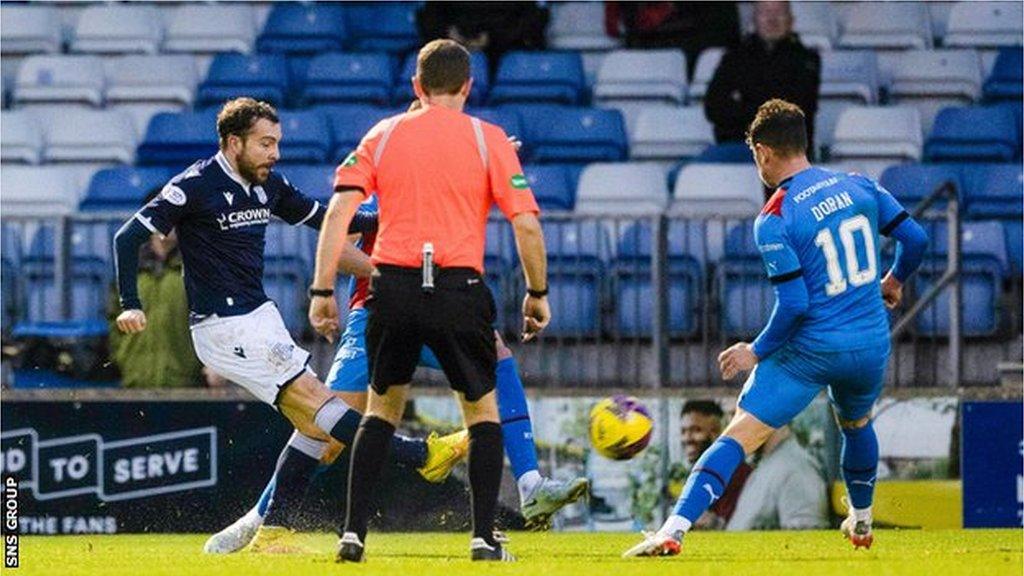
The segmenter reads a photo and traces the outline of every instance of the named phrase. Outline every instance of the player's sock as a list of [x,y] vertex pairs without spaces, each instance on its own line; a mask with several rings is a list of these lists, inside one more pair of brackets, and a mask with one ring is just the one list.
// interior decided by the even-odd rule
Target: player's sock
[[508,457],[513,474],[517,481],[521,498],[526,499],[541,479],[538,469],[537,456],[533,436],[532,426],[525,394],[518,372],[517,363],[513,356],[498,361],[496,373],[497,383],[497,398],[505,453]]
[[502,451],[502,427],[496,422],[482,422],[469,427],[469,476],[471,491],[471,502],[473,522],[473,536],[484,540],[490,546],[497,548],[498,544],[494,538],[494,519],[501,479],[504,457]]
[[395,434],[392,438],[390,446],[392,456],[397,463],[414,468],[421,468],[426,465],[428,452],[426,439],[410,437],[398,434]]
[[274,475],[267,484],[258,501],[254,509],[261,518],[265,518],[268,508],[273,497],[276,484],[276,475]]
[[353,444],[347,498],[347,511],[343,532],[354,532],[364,543],[367,530],[368,514],[371,507],[370,497],[373,493],[373,489],[379,482],[379,475],[387,459],[392,437],[396,428],[386,421],[370,415],[362,420]]
[[295,518],[313,474],[326,447],[326,443],[301,434],[296,431],[289,440],[279,458],[275,472],[275,486],[273,499],[267,510],[265,518],[265,525],[272,526],[293,527]]
[[338,397],[331,397],[317,412],[314,417],[315,424],[323,431],[346,446],[351,446],[362,419],[362,414],[353,409]]
[[851,505],[855,512],[861,511],[861,516],[858,520],[869,519],[879,456],[879,450],[877,437],[870,421],[866,426],[854,429],[842,428],[843,443],[841,455],[841,464],[842,474],[847,490]]
[[716,440],[702,455],[695,464],[689,476],[674,510],[674,514],[666,522],[661,531],[673,534],[678,531],[687,532],[692,525],[716,500],[722,496],[736,468],[745,458],[744,449],[735,439],[723,436]]

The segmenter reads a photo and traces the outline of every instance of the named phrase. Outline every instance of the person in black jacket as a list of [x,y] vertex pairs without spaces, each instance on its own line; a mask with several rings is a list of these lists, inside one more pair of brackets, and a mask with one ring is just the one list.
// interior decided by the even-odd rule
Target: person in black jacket
[[713,125],[717,143],[744,141],[746,129],[755,116],[759,106],[770,99],[780,98],[798,105],[805,112],[809,144],[813,141],[814,117],[816,113],[820,80],[821,62],[817,52],[804,46],[792,30],[793,18],[788,1],[760,1],[755,6],[756,32],[746,37],[738,47],[728,50],[723,57],[708,88],[704,101],[706,116]]

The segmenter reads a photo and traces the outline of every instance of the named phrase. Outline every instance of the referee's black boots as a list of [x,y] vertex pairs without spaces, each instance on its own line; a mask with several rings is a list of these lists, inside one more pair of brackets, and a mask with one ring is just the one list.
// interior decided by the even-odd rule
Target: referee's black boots
[[340,540],[338,544],[338,549],[336,557],[336,562],[363,562],[364,546],[357,534],[350,532],[346,532]]
[[483,538],[476,537],[472,539],[470,544],[472,561],[489,561],[512,562],[517,561],[516,557],[505,550],[499,542],[492,545],[488,544]]

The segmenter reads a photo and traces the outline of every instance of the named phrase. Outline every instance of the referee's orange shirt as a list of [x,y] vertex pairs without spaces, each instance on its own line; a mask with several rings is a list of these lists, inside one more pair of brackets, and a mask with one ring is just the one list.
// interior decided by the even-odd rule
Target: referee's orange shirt
[[440,107],[428,107],[383,120],[366,134],[357,149],[336,170],[334,187],[359,187],[366,196],[376,191],[379,204],[379,225],[371,260],[375,265],[386,264],[408,267],[420,267],[424,242],[433,243],[435,265],[442,267],[469,267],[482,273],[487,219],[491,206],[495,203],[509,220],[524,212],[539,213],[539,208],[524,176],[515,150],[500,127],[475,119],[464,113]]

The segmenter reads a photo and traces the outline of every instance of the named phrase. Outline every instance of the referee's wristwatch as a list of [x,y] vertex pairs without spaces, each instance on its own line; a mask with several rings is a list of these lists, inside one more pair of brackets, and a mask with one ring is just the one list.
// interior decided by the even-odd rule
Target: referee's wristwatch
[[549,294],[549,290],[546,286],[543,290],[539,290],[527,289],[527,293],[530,297],[537,298],[544,298]]
[[308,290],[308,294],[310,298],[319,297],[333,297],[334,293],[334,289],[319,289],[311,287]]

